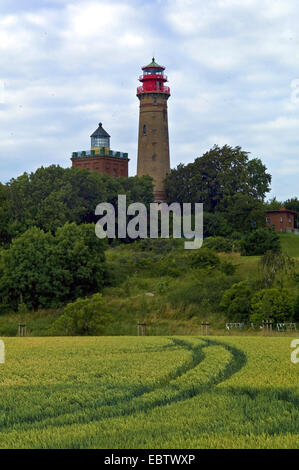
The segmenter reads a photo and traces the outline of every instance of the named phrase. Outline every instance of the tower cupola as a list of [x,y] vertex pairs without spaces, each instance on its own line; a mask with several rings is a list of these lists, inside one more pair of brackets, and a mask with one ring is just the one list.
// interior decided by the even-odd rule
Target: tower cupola
[[110,135],[103,129],[101,121],[98,127],[93,133],[90,137],[91,137],[91,149],[94,149],[104,147],[110,149]]

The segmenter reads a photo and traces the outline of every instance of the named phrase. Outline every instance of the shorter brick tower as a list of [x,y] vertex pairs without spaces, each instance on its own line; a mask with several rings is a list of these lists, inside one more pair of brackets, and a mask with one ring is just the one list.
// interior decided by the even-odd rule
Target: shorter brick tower
[[156,201],[165,201],[164,179],[170,171],[169,143],[168,126],[167,101],[170,95],[170,91],[169,87],[164,85],[168,78],[164,74],[165,67],[161,66],[155,62],[154,57],[151,63],[144,67],[142,67],[143,73],[138,80],[143,84],[137,88],[137,96],[140,102],[139,126],[137,175],[142,176],[147,174],[153,177],[154,187],[154,195]]
[[74,167],[96,171],[102,174],[107,174],[112,177],[128,177],[128,154],[122,152],[110,150],[110,136],[103,128],[101,122],[98,127],[91,136],[91,150],[73,152],[71,159],[73,168]]

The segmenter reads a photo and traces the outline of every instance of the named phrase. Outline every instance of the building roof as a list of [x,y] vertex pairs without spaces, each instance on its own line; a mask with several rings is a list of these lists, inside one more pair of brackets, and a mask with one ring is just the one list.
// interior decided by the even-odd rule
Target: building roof
[[288,213],[297,214],[297,212],[289,209],[284,208],[286,207],[282,207],[278,210],[267,210],[266,213]]
[[100,121],[99,126],[93,133],[90,137],[110,137],[110,135],[103,129],[102,124]]
[[155,58],[153,56],[152,60],[153,61],[149,64],[143,67],[142,68],[142,69],[151,68],[159,68],[164,70],[166,68],[160,65],[155,62]]

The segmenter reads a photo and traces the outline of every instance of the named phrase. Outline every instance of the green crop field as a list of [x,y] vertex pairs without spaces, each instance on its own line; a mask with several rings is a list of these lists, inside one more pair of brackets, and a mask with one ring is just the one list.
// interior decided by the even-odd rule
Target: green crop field
[[180,337],[5,338],[6,362],[0,365],[0,448],[191,448],[299,448],[299,364],[293,364],[290,359],[290,338],[284,337]]

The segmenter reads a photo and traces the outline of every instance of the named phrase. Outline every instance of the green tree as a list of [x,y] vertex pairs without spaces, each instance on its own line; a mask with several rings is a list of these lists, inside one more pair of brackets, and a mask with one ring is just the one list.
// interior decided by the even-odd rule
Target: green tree
[[10,210],[8,198],[8,194],[9,190],[8,186],[0,184],[0,247],[5,246],[10,242],[11,238],[9,228],[11,215]]
[[[0,222],[0,234],[3,240],[8,236],[9,240],[14,237],[19,235],[31,227],[35,226],[45,231],[55,232],[57,228],[68,222],[83,223],[92,223],[96,221],[95,208],[100,202],[111,202],[116,208],[118,194],[127,194],[127,204],[138,201],[147,204],[153,201],[153,187],[152,180],[149,176],[124,178],[112,178],[105,174],[99,174],[98,172],[75,168],[62,168],[54,164],[46,168],[42,167],[30,174],[25,173],[19,177],[11,180],[5,188],[0,187],[0,214],[8,214],[4,233],[1,224],[5,221]],[[1,199],[5,193],[5,204]]]
[[272,289],[263,289],[254,294],[252,298],[251,307],[252,312],[250,318],[252,322],[261,322],[268,319],[274,322],[279,322],[292,321],[294,314],[295,300],[288,289],[270,288]]
[[83,299],[79,298],[74,302],[70,303],[65,307],[63,315],[53,324],[53,332],[57,331],[69,335],[99,335],[103,333],[105,327],[111,319],[110,316],[103,312],[103,299],[102,294],[98,293],[88,298]]
[[282,205],[287,209],[295,211],[299,213],[299,199],[297,197],[286,200]]
[[56,236],[35,227],[29,229],[21,235],[13,240],[11,246],[1,252],[0,265],[0,302],[4,310],[16,310],[21,296],[29,309],[36,309],[40,307],[56,307],[70,300],[100,290],[103,286],[106,270],[104,250],[106,246],[106,242],[97,238],[94,232],[94,224],[83,224],[79,226],[74,223],[65,225],[57,230]]
[[248,233],[244,236],[240,243],[241,247],[241,256],[251,256],[262,255],[268,251],[271,251],[276,253],[281,250],[280,241],[278,234],[274,231],[260,228]]
[[219,204],[227,199],[232,197],[236,194],[243,194],[258,200],[262,201],[269,190],[269,186],[271,181],[271,175],[266,172],[266,168],[259,159],[248,160],[248,152],[243,151],[239,146],[233,148],[227,145],[220,147],[215,145],[214,147],[192,163],[185,166],[181,164],[166,177],[165,184],[166,191],[169,202],[173,201],[182,202],[204,202],[204,211],[211,212],[215,212]]
[[1,257],[0,298],[2,306],[16,311],[21,295],[25,304],[31,309],[41,306],[56,306],[62,285],[62,274],[59,269],[53,262],[54,249],[55,247],[53,238],[51,234],[47,234],[37,228],[31,228],[20,236],[14,239],[9,249],[1,251]]
[[221,309],[226,313],[228,319],[236,321],[244,321],[248,320],[250,315],[251,309],[251,301],[253,292],[247,281],[243,281],[232,285],[229,289],[225,291],[222,297],[220,304]]
[[283,202],[277,200],[275,196],[268,201],[265,202],[265,210],[278,210],[284,205]]

